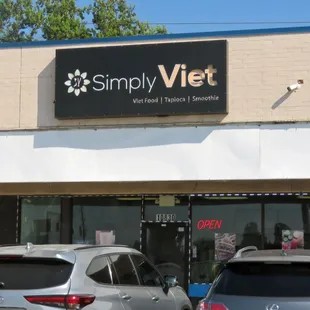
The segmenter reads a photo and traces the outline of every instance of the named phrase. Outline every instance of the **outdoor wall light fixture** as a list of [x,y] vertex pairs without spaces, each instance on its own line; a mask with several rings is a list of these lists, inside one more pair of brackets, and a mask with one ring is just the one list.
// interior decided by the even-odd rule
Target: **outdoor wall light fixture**
[[301,88],[301,87],[304,82],[303,80],[298,80],[297,83],[291,85],[287,87],[287,89],[289,92],[294,91],[295,91],[300,88]]

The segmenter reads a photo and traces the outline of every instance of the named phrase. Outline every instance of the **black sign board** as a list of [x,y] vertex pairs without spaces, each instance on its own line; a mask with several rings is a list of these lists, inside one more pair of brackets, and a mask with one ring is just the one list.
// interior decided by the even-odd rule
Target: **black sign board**
[[93,118],[104,117],[172,115],[227,113],[227,44],[226,40],[216,41],[154,44],[122,46],[113,46],[56,50],[56,85],[55,114],[56,118]]

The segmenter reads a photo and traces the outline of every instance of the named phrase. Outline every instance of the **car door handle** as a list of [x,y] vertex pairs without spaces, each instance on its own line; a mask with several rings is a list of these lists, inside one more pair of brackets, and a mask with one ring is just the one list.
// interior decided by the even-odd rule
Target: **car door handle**
[[126,294],[122,296],[122,299],[126,300],[130,300],[133,298],[127,294]]
[[153,301],[158,302],[159,301],[159,297],[155,296],[153,296],[152,299]]

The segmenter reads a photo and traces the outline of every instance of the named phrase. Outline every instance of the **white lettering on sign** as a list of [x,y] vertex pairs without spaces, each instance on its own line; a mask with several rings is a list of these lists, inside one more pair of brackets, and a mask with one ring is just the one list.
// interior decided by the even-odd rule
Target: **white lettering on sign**
[[93,77],[93,81],[96,86],[92,86],[95,91],[101,91],[105,90],[107,91],[118,90],[118,91],[122,89],[122,87],[127,90],[131,94],[133,90],[144,89],[146,88],[149,94],[151,92],[154,85],[157,77],[151,77],[153,78],[148,77],[144,72],[141,77],[137,77],[125,78],[123,77],[119,78],[113,77],[115,78],[110,78],[108,74],[104,75],[98,74]]
[[176,221],[176,214],[156,214],[156,222],[169,222]]
[[[195,87],[200,87],[206,84],[210,87],[219,85],[213,76],[217,73],[217,69],[211,64],[204,69],[194,69],[189,72],[188,73],[186,64],[176,64],[170,74],[167,71],[165,65],[158,65],[158,70],[166,88],[172,88],[177,85],[176,81],[179,75],[180,79],[179,86],[182,88],[190,86]],[[108,74],[98,74],[93,77],[93,90],[98,92],[105,91],[119,91],[123,89],[127,90],[130,95],[133,91],[137,91],[142,89],[146,89],[148,93],[151,93],[154,86],[157,80],[157,76],[150,77],[143,71],[140,76],[126,77],[112,77]],[[74,79],[76,88],[80,82],[76,77]]]

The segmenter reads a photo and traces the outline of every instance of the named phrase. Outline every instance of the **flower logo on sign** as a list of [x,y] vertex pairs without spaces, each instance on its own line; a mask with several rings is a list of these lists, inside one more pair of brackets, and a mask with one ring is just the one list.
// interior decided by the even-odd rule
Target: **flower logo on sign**
[[87,92],[87,88],[86,86],[90,84],[90,80],[86,79],[87,75],[87,73],[85,72],[81,74],[79,69],[78,69],[73,73],[75,74],[69,73],[68,76],[69,80],[68,80],[64,83],[67,87],[68,85],[68,93],[73,93],[73,91],[76,96],[79,96],[81,92]]

